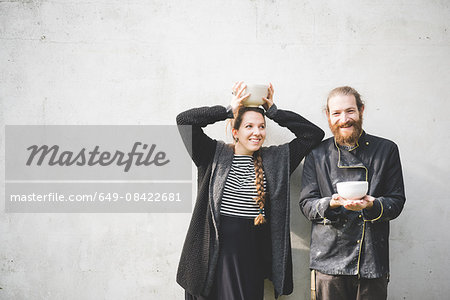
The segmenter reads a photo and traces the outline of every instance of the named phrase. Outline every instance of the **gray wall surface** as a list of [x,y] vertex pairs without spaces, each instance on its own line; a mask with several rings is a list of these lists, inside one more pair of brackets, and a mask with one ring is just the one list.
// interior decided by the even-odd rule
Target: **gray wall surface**
[[[177,113],[192,107],[229,103],[232,83],[238,80],[250,82],[272,82],[275,89],[275,102],[279,107],[296,111],[318,124],[330,135],[322,108],[328,91],[336,86],[351,85],[361,93],[366,101],[364,128],[367,132],[394,140],[400,149],[407,195],[407,201],[403,213],[391,223],[391,281],[389,285],[389,299],[445,299],[450,293],[447,276],[449,265],[448,251],[450,244],[447,225],[450,218],[449,201],[450,91],[450,0],[342,1],[266,1],[262,0],[242,1],[137,1],[97,0],[85,1],[12,0],[0,2],[0,120],[3,132],[6,124],[45,125],[55,124],[86,125],[109,124],[113,125],[174,124]],[[2,207],[0,214],[0,299],[182,299],[183,291],[175,282],[177,264],[191,214],[75,214],[59,214],[5,213]],[[294,272],[294,293],[281,299],[308,299],[309,278],[308,265],[310,224],[298,209],[301,175],[300,167],[292,178],[291,218]],[[290,141],[293,135],[269,122],[267,145]],[[225,122],[208,127],[207,133],[218,139],[227,139]],[[5,165],[5,141],[2,133],[0,164]],[[273,299],[270,282],[266,282],[266,299]],[[0,186],[1,206],[4,207],[4,184]],[[4,172],[0,172],[0,180],[5,182]]]

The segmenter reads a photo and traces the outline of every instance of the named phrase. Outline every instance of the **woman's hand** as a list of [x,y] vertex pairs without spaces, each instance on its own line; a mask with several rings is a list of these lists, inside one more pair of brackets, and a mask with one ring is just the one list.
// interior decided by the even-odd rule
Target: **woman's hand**
[[233,86],[232,91],[233,96],[230,104],[232,108],[233,113],[235,114],[238,108],[241,104],[243,100],[247,99],[250,95],[249,93],[245,94],[243,93],[246,89],[247,85],[242,82],[244,81],[238,81],[240,82],[236,82]]
[[268,92],[267,98],[263,98],[264,102],[263,106],[266,111],[272,106],[274,102],[273,99],[274,90],[272,85],[273,84],[269,83]]

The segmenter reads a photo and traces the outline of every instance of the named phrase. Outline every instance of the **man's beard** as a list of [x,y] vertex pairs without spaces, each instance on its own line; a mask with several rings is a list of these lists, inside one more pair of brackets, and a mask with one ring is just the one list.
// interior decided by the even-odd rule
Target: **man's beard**
[[[341,145],[351,146],[355,145],[359,138],[362,132],[362,124],[363,120],[362,118],[362,114],[360,114],[360,118],[356,121],[352,120],[347,121],[345,124],[341,124],[337,123],[333,125],[331,124],[330,119],[329,117],[328,119],[328,123],[337,143]],[[341,135],[340,130],[341,127],[347,127],[349,126],[353,126],[353,131],[350,135],[346,136]]]

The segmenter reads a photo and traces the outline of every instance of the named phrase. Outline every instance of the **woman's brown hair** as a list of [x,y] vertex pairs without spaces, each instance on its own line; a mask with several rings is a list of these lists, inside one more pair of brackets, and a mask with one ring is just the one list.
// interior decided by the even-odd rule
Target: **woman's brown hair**
[[[265,205],[265,197],[266,195],[264,187],[264,175],[262,163],[262,158],[259,150],[253,153],[253,157],[255,170],[255,184],[257,192],[257,196],[254,198],[259,207],[259,212],[258,216],[254,220],[254,224],[259,225],[265,223],[266,221],[263,214],[263,210]],[[264,118],[264,110],[260,108],[256,107],[248,107],[240,106],[235,114],[235,117],[232,123],[232,129],[239,130],[241,124],[243,119],[244,114],[249,111],[259,112]]]

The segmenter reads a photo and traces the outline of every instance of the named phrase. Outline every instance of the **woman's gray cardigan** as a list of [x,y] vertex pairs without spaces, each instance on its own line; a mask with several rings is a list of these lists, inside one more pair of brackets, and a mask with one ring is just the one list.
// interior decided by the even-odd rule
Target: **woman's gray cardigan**
[[[177,124],[190,126],[179,126],[180,133],[191,156],[198,169],[198,194],[192,217],[183,248],[177,274],[177,281],[188,293],[198,296],[208,296],[214,281],[219,251],[220,204],[225,181],[231,168],[234,153],[232,147],[222,142],[211,139],[203,132],[202,127],[230,117],[229,111],[223,106],[212,106],[192,109],[177,115]],[[290,175],[309,151],[320,142],[324,134],[322,130],[296,113],[277,109],[274,104],[266,113],[266,116],[272,119],[281,126],[288,128],[297,136],[292,142],[278,146],[262,147],[261,152],[264,171],[267,183],[266,198],[271,203],[267,205],[266,217],[270,227],[272,260],[271,265],[271,277],[275,291],[275,297],[284,294],[290,294],[293,289],[291,247],[290,240],[289,179]]]

